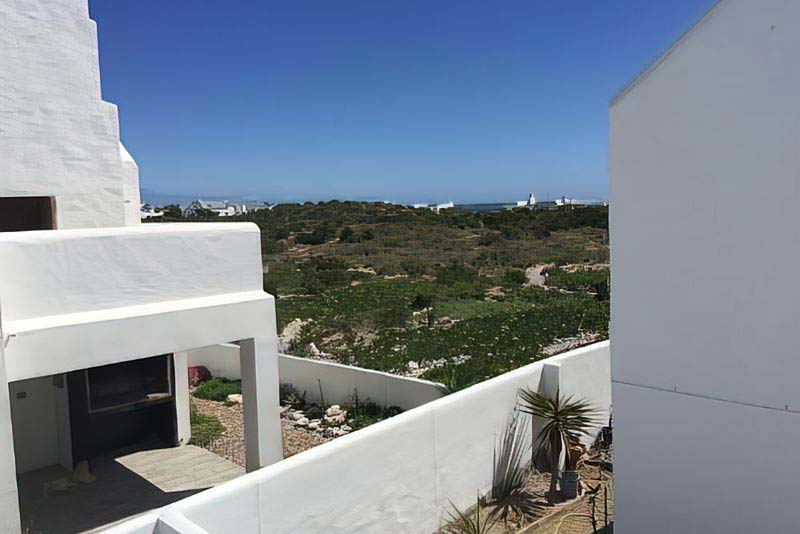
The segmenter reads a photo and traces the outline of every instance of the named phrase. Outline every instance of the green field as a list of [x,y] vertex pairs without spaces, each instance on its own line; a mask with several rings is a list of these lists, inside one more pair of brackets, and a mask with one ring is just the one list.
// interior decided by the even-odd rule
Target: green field
[[[263,280],[267,290],[277,296],[278,331],[298,319],[305,323],[288,344],[288,351],[296,355],[319,356],[373,369],[412,374],[447,383],[452,390],[461,388],[539,359],[558,339],[597,340],[608,336],[608,208],[592,207],[559,211],[514,210],[497,214],[480,214],[450,210],[439,214],[392,204],[334,201],[329,203],[282,205],[238,218],[260,225],[266,273]],[[546,288],[528,286],[524,268],[548,263]]]

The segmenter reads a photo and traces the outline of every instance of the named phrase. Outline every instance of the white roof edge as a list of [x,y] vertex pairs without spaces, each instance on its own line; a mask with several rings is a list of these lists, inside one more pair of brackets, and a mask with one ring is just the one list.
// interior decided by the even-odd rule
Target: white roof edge
[[0,233],[0,242],[23,242],[57,240],[99,237],[170,234],[175,233],[197,233],[222,231],[252,233],[261,232],[255,223],[247,222],[203,222],[201,223],[159,223],[131,226],[107,227],[69,229],[57,230],[42,230]]
[[679,47],[705,23],[712,17],[717,10],[727,0],[717,0],[699,20],[698,20],[687,30],[664,52],[658,57],[611,100],[610,104],[611,108],[615,105],[643,82],[670,57],[673,52]]
[[265,292],[260,290],[249,291],[209,296],[131,305],[127,306],[47,316],[43,316],[14,320],[8,320],[4,322],[4,334],[8,337],[12,335],[25,335],[45,330],[98,322],[122,320],[151,315],[176,312],[258,301],[268,301],[275,298]]

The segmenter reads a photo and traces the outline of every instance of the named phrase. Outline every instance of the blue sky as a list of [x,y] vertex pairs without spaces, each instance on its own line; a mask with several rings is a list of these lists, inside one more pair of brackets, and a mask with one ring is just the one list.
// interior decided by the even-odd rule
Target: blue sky
[[143,190],[171,194],[258,198],[270,201],[341,199],[474,202],[523,199],[532,191],[540,198],[560,196],[607,197],[608,101],[713,4],[713,0],[281,0],[90,0],[91,14],[98,24],[104,98],[119,105],[123,141],[139,163]]

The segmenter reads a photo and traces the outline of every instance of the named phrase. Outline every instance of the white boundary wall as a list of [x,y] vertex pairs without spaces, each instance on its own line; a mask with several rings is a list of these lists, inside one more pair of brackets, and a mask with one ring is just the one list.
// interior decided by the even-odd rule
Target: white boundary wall
[[[398,406],[405,410],[411,409],[442,397],[443,386],[438,383],[350,366],[281,354],[278,358],[280,382],[291,384],[300,390],[306,392],[306,399],[311,402],[321,403],[320,382],[326,404],[347,403],[352,401],[354,390],[358,391],[359,398],[362,402],[368,399],[384,406]],[[224,344],[188,351],[189,366],[201,365],[207,367],[214,377],[241,379],[239,348],[236,344]]]
[[496,442],[517,402],[517,390],[523,388],[552,391],[556,387],[565,393],[575,394],[606,410],[611,408],[610,363],[609,342],[602,342],[534,363],[417,408],[174,504],[162,510],[120,525],[107,531],[113,534],[154,532],[159,517],[181,515],[190,527],[171,530],[176,532],[241,533],[395,533],[436,531],[451,502],[462,509],[472,505],[478,491],[485,492],[491,487],[493,454]]

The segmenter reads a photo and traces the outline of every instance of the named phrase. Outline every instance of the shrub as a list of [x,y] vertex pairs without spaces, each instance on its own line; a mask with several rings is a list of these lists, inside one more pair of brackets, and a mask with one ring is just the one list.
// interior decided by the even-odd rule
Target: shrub
[[445,266],[438,266],[436,272],[436,281],[441,284],[452,286],[458,283],[470,283],[475,281],[478,277],[478,271],[454,260]]
[[241,380],[234,381],[230,381],[226,379],[213,379],[206,382],[194,390],[193,395],[198,398],[222,402],[227,400],[228,395],[242,393]]
[[524,271],[516,269],[509,269],[505,271],[504,279],[504,283],[509,286],[516,286],[525,284],[528,280],[526,275]]

